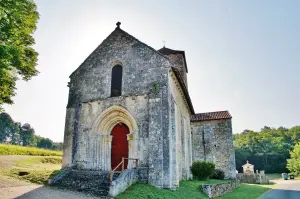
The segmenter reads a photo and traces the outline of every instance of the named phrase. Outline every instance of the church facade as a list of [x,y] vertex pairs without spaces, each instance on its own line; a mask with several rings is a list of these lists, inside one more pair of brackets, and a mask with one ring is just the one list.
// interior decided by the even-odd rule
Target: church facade
[[113,170],[122,170],[119,164],[124,159],[124,169],[131,169],[138,166],[140,180],[158,187],[174,189],[179,186],[179,181],[192,178],[190,167],[193,161],[204,160],[215,163],[217,168],[224,171],[226,178],[235,178],[235,161],[232,135],[231,116],[228,111],[204,113],[195,113],[188,91],[187,74],[188,70],[184,51],[173,50],[165,47],[159,50],[154,49],[138,40],[120,28],[119,22],[116,28],[70,76],[69,89],[69,98],[67,106],[64,141],[63,168],[94,171],[102,171],[109,172]]

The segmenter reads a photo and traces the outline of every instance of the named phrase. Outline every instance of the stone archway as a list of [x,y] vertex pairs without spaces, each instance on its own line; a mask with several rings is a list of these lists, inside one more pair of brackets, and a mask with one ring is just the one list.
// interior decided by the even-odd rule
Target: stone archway
[[[105,164],[101,167],[109,171],[113,169],[111,160],[112,140],[113,138],[111,134],[114,127],[119,124],[123,124],[127,126],[129,133],[127,134],[128,146],[128,158],[138,158],[137,144],[138,132],[138,127],[136,122],[134,118],[130,112],[123,107],[114,105],[105,110],[98,116],[93,125],[93,132],[101,134],[102,144],[104,144],[101,157],[104,157],[101,164]],[[132,162],[128,162],[128,168],[132,168],[133,164]]]

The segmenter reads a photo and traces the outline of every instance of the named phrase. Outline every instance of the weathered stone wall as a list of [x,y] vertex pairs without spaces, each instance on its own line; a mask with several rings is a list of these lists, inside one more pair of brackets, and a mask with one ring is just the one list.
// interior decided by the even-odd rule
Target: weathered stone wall
[[72,158],[73,142],[74,128],[75,112],[75,108],[68,108],[66,112],[65,129],[64,135],[63,154],[62,168],[72,167]]
[[254,173],[249,175],[243,173],[239,173],[237,174],[236,175],[237,179],[242,183],[259,184],[268,184],[269,182],[269,180],[265,174],[258,173]]
[[184,58],[182,54],[170,54],[166,56],[170,59],[170,60],[174,68],[175,67],[179,70],[181,77],[182,75],[183,80],[186,85],[187,89],[188,88],[187,75],[186,67],[185,65]]
[[100,45],[71,76],[69,96],[68,107],[75,107],[76,101],[79,98],[81,102],[86,102],[92,100],[97,100],[109,98],[111,95],[110,91],[111,85],[111,73],[113,66],[118,64],[122,66],[123,70],[122,91],[122,95],[147,94],[153,88],[153,84],[156,83],[160,84],[164,77],[162,77],[170,67],[169,60],[157,52],[146,45],[140,42],[120,29],[117,29],[108,37]]
[[202,192],[209,196],[207,197],[213,198],[224,195],[225,194],[233,191],[239,186],[239,182],[236,180],[232,180],[227,182],[222,182],[215,184],[202,184],[200,188]]
[[191,142],[191,132],[189,124],[190,118],[190,114],[188,106],[186,102],[182,91],[176,78],[172,72],[171,72],[169,76],[169,86],[170,94],[169,98],[170,108],[170,119],[169,126],[171,147],[170,154],[170,158],[172,178],[172,183],[174,187],[179,187],[179,181],[183,179],[188,179],[191,177],[190,172],[190,167],[192,163],[192,150],[190,142]]
[[[148,95],[136,95],[134,96],[123,96],[111,98],[104,100],[98,100],[85,103],[82,103],[80,109],[80,115],[78,125],[77,151],[75,149],[74,160],[74,164],[77,168],[82,169],[102,170],[109,171],[111,170],[111,139],[110,132],[101,132],[98,127],[94,128],[94,125],[97,124],[100,115],[111,106],[116,105],[123,107],[130,113],[135,120],[137,125],[137,128],[133,130],[131,138],[129,141],[129,158],[138,158],[140,166],[148,166],[148,118]],[[130,164],[134,166],[133,162],[129,162],[129,168]]]
[[170,110],[168,97],[169,93],[167,81],[167,76],[165,76],[165,84],[161,84],[159,91],[156,95],[151,95],[149,102],[149,157],[149,176],[148,180],[150,184],[159,187],[170,188],[171,186],[170,150],[171,144],[170,139],[169,122],[169,112]]
[[138,181],[138,170],[136,169],[127,169],[123,171],[118,178],[111,183],[109,189],[108,196],[113,197],[114,197],[123,192],[130,186],[136,182]]
[[[97,132],[93,129],[93,124],[99,115],[110,106],[117,105],[123,107],[129,111],[135,120],[137,126],[138,132],[133,132],[134,136],[133,140],[129,145],[133,148],[129,154],[132,157],[136,157],[140,159],[140,166],[148,166],[148,163],[152,164],[154,168],[149,170],[150,175],[156,175],[162,181],[171,177],[166,177],[169,172],[169,164],[166,152],[168,151],[168,139],[168,123],[163,122],[169,118],[168,111],[168,100],[167,77],[170,66],[169,60],[150,47],[140,42],[120,29],[116,29],[84,62],[71,76],[68,106],[67,107],[75,112],[73,115],[67,113],[66,123],[65,150],[64,161],[67,162],[73,161],[75,167],[82,169],[95,169],[110,170],[110,146],[111,138],[107,133]],[[123,68],[122,91],[122,97],[110,97],[111,72],[113,66],[120,64]],[[156,180],[152,180],[154,185],[163,186],[170,186],[169,182],[160,183]],[[148,146],[149,140],[152,140],[153,147],[148,152]],[[159,123],[159,126],[150,127],[148,122]],[[162,164],[158,164],[154,159],[159,159]],[[151,153],[153,158],[149,158],[148,153]],[[164,174],[162,175],[158,174],[161,170]],[[68,150],[72,148],[72,155]],[[65,164],[67,167],[71,164]]]
[[148,167],[139,167],[138,170],[138,181],[141,183],[148,183],[149,169]]
[[195,122],[191,123],[192,127],[193,145],[193,160],[196,161],[196,160],[213,162],[216,166],[216,168],[225,171],[225,178],[235,178],[236,176],[235,155],[233,142],[232,129],[231,119],[222,119],[218,120]]

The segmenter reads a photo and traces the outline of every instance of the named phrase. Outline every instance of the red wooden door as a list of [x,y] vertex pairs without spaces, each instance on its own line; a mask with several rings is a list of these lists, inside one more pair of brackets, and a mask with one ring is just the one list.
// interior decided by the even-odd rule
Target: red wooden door
[[[129,129],[128,128],[125,124],[121,123],[118,123],[112,130],[111,135],[113,136],[112,139],[111,159],[111,166],[112,170],[115,169],[118,164],[122,161],[122,157],[127,158],[128,158],[128,145],[127,134],[129,133]],[[125,165],[124,169],[128,168],[127,167],[128,161],[126,158],[124,165]],[[119,166],[117,169],[119,172],[122,168],[122,166]]]

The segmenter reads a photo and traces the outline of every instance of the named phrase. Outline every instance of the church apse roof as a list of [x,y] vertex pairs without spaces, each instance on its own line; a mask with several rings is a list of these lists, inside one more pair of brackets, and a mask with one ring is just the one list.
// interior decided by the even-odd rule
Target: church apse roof
[[217,120],[224,119],[228,119],[232,118],[231,114],[227,111],[216,111],[218,112],[213,112],[201,113],[195,114],[191,116],[191,122],[204,121]]

